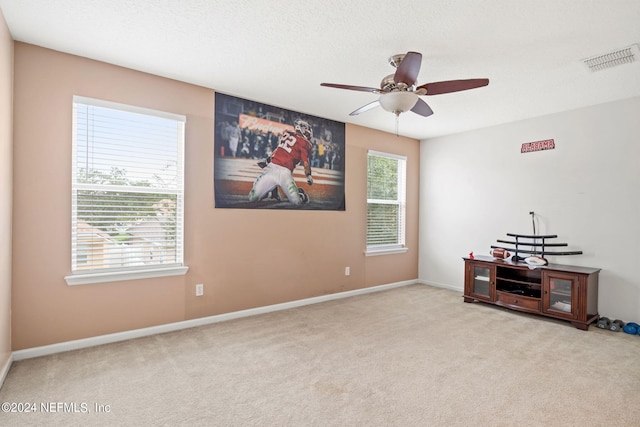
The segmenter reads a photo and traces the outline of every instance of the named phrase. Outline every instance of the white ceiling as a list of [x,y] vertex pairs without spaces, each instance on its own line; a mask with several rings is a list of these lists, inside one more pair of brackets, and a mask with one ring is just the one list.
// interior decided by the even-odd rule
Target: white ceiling
[[424,55],[417,84],[456,79],[490,78],[490,86],[462,92],[423,97],[436,113],[426,118],[408,112],[399,116],[399,134],[424,139],[529,118],[640,95],[640,61],[593,73],[584,66],[582,59],[640,43],[640,0],[417,0],[413,1],[343,0],[0,0],[0,5],[13,39],[215,89],[221,92],[317,116],[396,133],[395,116],[379,108],[351,117],[348,113],[378,98],[376,94],[321,87],[321,82],[377,87],[384,76],[395,72],[386,60],[392,55],[414,50]]

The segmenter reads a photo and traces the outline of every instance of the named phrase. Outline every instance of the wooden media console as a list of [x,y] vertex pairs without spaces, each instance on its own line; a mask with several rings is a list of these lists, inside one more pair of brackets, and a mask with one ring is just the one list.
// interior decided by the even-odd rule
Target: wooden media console
[[582,330],[587,330],[590,324],[599,318],[597,306],[598,294],[598,278],[600,269],[576,266],[553,264],[531,268],[528,264],[482,256],[471,258],[464,258],[465,268],[464,302],[469,303],[476,301],[502,306],[510,309],[569,321],[576,327]]

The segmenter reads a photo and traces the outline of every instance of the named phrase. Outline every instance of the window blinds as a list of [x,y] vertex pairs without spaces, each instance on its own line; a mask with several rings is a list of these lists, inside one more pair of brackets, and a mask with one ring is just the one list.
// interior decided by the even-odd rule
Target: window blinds
[[366,243],[368,249],[388,249],[404,247],[405,239],[406,157],[372,151],[368,155],[367,200],[367,239]]
[[73,109],[72,211],[72,272],[77,273],[91,273],[103,271],[128,270],[158,266],[166,267],[183,265],[183,218],[184,116],[74,96]]

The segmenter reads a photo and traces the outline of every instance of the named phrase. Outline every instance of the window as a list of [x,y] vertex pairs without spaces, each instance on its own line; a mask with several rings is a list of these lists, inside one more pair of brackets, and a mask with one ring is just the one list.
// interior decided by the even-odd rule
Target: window
[[367,201],[367,222],[366,251],[367,255],[374,255],[407,251],[405,245],[406,175],[406,157],[373,151],[368,152]]
[[73,103],[72,213],[72,274],[64,279],[71,285],[183,274],[188,270],[183,264],[183,218],[184,116],[75,96]]

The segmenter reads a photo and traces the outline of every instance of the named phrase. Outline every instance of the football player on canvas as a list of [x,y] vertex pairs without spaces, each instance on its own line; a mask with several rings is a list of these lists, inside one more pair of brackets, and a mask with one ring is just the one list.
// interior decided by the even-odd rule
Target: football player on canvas
[[312,146],[312,129],[308,122],[299,119],[294,122],[295,133],[286,129],[281,136],[278,145],[271,156],[265,171],[256,180],[248,196],[250,201],[258,201],[263,199],[278,187],[282,188],[290,203],[297,206],[310,201],[303,189],[296,186],[293,176],[293,172],[298,163],[302,163],[307,180],[308,186],[313,184],[309,156]]

